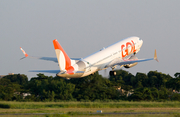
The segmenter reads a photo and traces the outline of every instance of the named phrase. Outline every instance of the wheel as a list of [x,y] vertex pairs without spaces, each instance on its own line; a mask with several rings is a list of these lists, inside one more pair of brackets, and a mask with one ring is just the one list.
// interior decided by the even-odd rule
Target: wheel
[[110,71],[109,74],[111,76],[115,76],[116,74],[116,72],[114,71]]

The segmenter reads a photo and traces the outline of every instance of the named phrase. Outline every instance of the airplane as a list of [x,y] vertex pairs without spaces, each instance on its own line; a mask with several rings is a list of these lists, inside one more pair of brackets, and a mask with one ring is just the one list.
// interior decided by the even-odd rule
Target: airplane
[[143,43],[143,40],[138,37],[133,36],[135,37],[129,37],[121,40],[115,43],[96,52],[95,53],[83,58],[70,58],[56,39],[53,40],[53,43],[56,55],[56,58],[52,57],[36,57],[30,56],[20,47],[25,57],[21,58],[35,58],[43,60],[53,61],[57,63],[58,63],[59,67],[60,70],[34,70],[30,72],[39,72],[56,73],[56,76],[63,77],[68,79],[73,78],[79,78],[87,76],[92,74],[98,71],[106,69],[110,67],[112,69],[109,73],[110,77],[116,75],[116,72],[113,70],[118,66],[126,68],[130,68],[134,66],[139,62],[154,60],[158,61],[156,51],[155,49],[154,57],[152,58],[143,59],[139,59],[134,55],[138,52],[139,52],[141,47]]

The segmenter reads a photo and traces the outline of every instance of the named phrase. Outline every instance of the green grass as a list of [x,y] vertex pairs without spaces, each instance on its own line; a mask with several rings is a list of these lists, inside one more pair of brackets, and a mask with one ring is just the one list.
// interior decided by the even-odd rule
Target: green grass
[[[57,113],[55,114],[40,115],[19,115],[17,116],[28,117],[85,117],[103,117],[101,116],[108,117],[112,116],[117,117],[125,117],[148,117],[153,115],[150,114],[146,114],[122,115],[95,115],[91,115],[88,113],[96,113],[97,110],[102,110],[104,114],[105,113],[115,113],[136,112],[171,112],[171,114],[156,114],[152,117],[162,117],[166,116],[171,117],[179,117],[180,115],[180,102],[176,101],[158,102],[129,102],[125,101],[115,102],[24,102],[4,101],[0,101],[0,114],[6,114],[25,113]],[[0,115],[0,116],[9,117],[16,117],[16,115]],[[56,114],[59,113],[63,113],[62,114]]]
[[1,115],[1,117],[113,117],[111,116],[116,117],[153,117],[151,116],[156,117],[179,117],[180,115],[178,114],[157,114],[153,115],[149,114],[141,114],[127,115],[70,115],[64,114],[66,115]]
[[31,109],[48,108],[147,108],[151,107],[156,108],[154,107],[163,108],[168,108],[172,107],[175,108],[180,108],[180,102],[176,101],[158,102],[129,102],[125,101],[119,102],[21,102],[5,101],[1,101],[0,104],[0,108],[13,109]]

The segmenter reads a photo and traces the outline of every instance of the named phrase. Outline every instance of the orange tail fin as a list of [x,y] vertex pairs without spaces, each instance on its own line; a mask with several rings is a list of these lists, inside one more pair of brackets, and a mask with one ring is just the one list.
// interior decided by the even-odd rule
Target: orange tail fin
[[68,69],[71,65],[71,60],[64,50],[58,42],[56,38],[54,41],[53,39],[53,43],[57,58],[60,69],[61,70],[68,70]]

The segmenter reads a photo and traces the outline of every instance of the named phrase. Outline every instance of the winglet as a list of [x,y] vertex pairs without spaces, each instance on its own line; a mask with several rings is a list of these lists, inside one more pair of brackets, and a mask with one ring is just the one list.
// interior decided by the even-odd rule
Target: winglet
[[158,62],[159,62],[157,58],[157,55],[156,50],[155,48],[154,59],[155,60]]
[[26,57],[28,57],[28,54],[20,47],[21,50],[25,56]]

